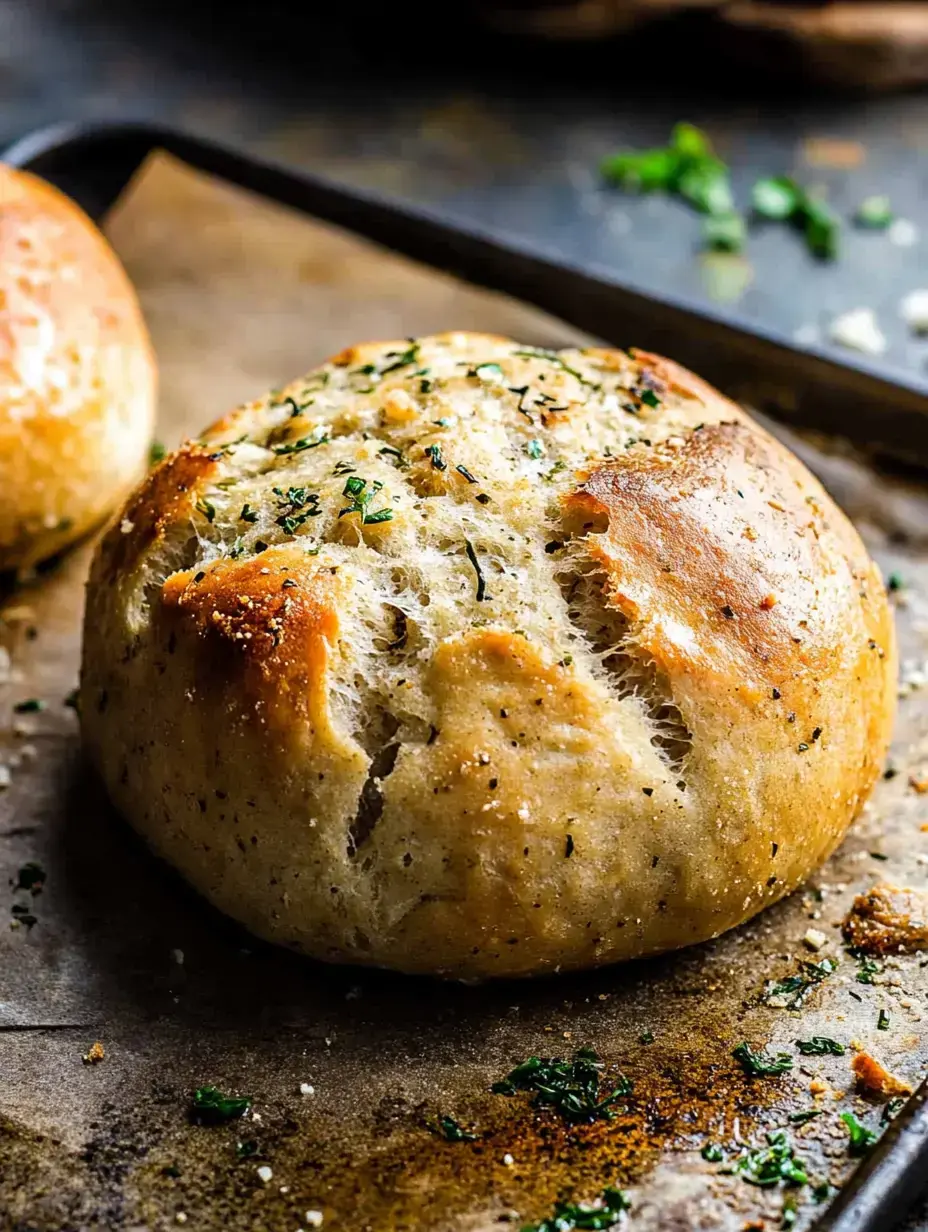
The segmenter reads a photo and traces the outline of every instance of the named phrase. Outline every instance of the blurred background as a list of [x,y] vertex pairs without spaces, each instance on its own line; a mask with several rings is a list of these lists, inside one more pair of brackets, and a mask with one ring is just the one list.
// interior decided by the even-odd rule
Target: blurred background
[[[648,286],[730,305],[739,317],[773,326],[806,343],[843,335],[833,322],[860,308],[873,316],[842,340],[865,348],[890,370],[924,370],[928,345],[901,313],[904,298],[928,283],[922,227],[927,226],[928,4],[715,3],[711,0],[465,0],[454,5],[341,3],[333,7],[275,0],[240,5],[106,0],[0,0],[0,138],[8,141],[37,126],[65,119],[157,118],[343,179],[431,205],[502,231],[531,237],[573,258],[597,263]],[[601,159],[616,151],[664,146],[678,120],[700,126],[729,170],[735,206],[750,223],[752,190],[758,179],[787,175],[826,200],[840,225],[840,245],[832,260],[816,257],[789,226],[753,225],[734,253],[706,243],[705,220],[673,191],[633,195],[601,176]],[[888,196],[895,228],[856,226],[855,212],[871,198]]]

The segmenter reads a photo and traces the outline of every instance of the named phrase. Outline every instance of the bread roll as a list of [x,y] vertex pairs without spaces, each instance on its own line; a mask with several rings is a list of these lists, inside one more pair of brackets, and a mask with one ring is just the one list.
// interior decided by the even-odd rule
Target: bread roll
[[0,492],[0,570],[25,568],[53,554],[91,528],[124,497],[143,471],[150,444],[155,404],[155,374],[151,346],[135,295],[123,268],[100,232],[73,202],[41,179],[0,164]]
[[740,923],[793,889],[833,850],[871,789],[887,747],[894,705],[895,634],[882,583],[855,531],[803,465],[717,392],[677,365],[651,354],[591,349],[548,353],[486,335],[452,334],[351,348],[300,380],[230,414],[162,463],[133,496],[96,555],[87,598],[81,704],[85,745],[117,805],[157,851],[220,908],[262,936],[321,958],[477,979],[589,967],[697,943]]

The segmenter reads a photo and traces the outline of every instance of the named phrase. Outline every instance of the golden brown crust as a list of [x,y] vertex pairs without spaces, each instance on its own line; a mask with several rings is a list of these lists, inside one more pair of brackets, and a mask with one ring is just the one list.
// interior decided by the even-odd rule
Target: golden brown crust
[[840,840],[878,775],[893,716],[895,651],[892,622],[880,578],[853,529],[804,467],[713,389],[660,356],[595,350],[552,353],[482,335],[452,334],[351,348],[310,375],[233,413],[152,475],[99,550],[88,591],[82,690],[84,740],[114,799],[152,844],[220,907],[262,935],[319,957],[477,978],[584,967],[657,952],[717,935],[794,889]]
[[898,1079],[886,1070],[884,1066],[866,1052],[859,1052],[852,1060],[851,1067],[859,1087],[864,1093],[892,1097],[911,1094],[912,1088],[907,1082]]
[[843,923],[843,935],[853,947],[866,953],[883,956],[896,953],[913,952],[928,949],[928,903],[924,894],[908,889],[903,889],[884,883],[873,886],[866,894],[858,895]]
[[39,178],[0,165],[0,482],[5,496],[0,512],[0,569],[27,566],[60,549],[102,518],[125,493],[144,468],[153,425],[155,389],[154,362],[145,326],[129,280],[103,236],[73,202]]

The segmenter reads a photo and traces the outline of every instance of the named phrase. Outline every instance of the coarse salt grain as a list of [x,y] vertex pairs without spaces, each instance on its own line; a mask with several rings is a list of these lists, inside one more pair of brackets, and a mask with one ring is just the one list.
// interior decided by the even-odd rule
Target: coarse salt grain
[[266,1165],[262,1165],[257,1168],[257,1175],[263,1184],[269,1184],[273,1177],[273,1172],[270,1166]]
[[312,1227],[319,1227],[323,1224],[324,1218],[323,1212],[319,1210],[307,1210],[305,1214],[306,1223]]
[[897,218],[892,222],[887,230],[888,241],[898,247],[910,247],[916,244],[919,238],[919,232],[917,226],[910,220],[903,218]]
[[899,309],[900,316],[912,331],[920,334],[928,332],[928,289],[916,289],[905,296],[900,302]]
[[503,1155],[502,1161],[505,1166],[513,1166],[515,1161],[513,1156],[509,1152]]
[[11,785],[12,778],[9,766],[0,763],[0,790],[3,790],[7,788]]
[[879,326],[875,313],[872,309],[861,307],[849,311],[834,319],[829,326],[829,337],[836,344],[871,355],[882,355],[887,348],[887,341]]
[[178,965],[184,965],[184,951],[178,948],[176,948],[171,950],[171,956],[174,963]]
[[314,1086],[306,1082],[302,1082],[299,1087],[300,1093],[302,1096],[306,1097],[314,1095],[315,1091]]
[[818,951],[826,944],[828,939],[826,934],[819,929],[810,928],[806,932],[803,938],[804,944],[814,951]]

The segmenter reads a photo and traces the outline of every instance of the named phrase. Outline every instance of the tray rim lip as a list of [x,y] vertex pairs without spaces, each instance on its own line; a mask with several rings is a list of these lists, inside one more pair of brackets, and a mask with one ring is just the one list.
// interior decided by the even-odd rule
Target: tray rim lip
[[[466,220],[458,212],[342,182],[335,178],[270,158],[229,142],[202,135],[178,125],[145,119],[105,118],[55,122],[35,128],[0,149],[0,161],[28,171],[34,161],[77,146],[129,139],[149,142],[151,152],[161,148],[184,161],[184,151],[249,166],[253,171],[280,177],[338,199],[414,223],[418,222],[477,244],[484,244],[502,254],[544,265],[570,279],[584,279],[621,296],[639,299],[662,311],[697,320],[745,342],[776,350],[800,363],[820,365],[838,379],[871,381],[923,402],[928,416],[928,375],[885,369],[863,353],[828,344],[801,345],[783,332],[691,297],[657,290],[595,261],[565,260],[550,244],[526,242],[519,234]],[[353,233],[365,238],[365,230],[335,223]],[[425,266],[441,268],[421,258],[413,258]]]
[[[692,316],[790,354],[820,361],[836,374],[869,378],[925,398],[928,414],[928,380],[898,381],[856,355],[854,363],[819,347],[802,347],[775,330],[737,320],[732,315],[681,296],[658,294],[593,263],[585,266],[561,260],[548,247],[523,244],[515,234],[467,224],[451,213],[404,199],[345,184],[331,178],[252,153],[245,148],[192,133],[180,127],[147,120],[101,120],[60,121],[38,127],[0,148],[0,162],[28,171],[36,160],[84,145],[131,138],[149,143],[149,153],[162,148],[184,162],[184,150],[216,155],[338,195],[349,200],[438,227],[449,233],[488,243],[511,254],[545,262],[571,275],[596,279],[622,293],[640,297],[665,310]],[[926,1077],[882,1135],[873,1153],[862,1161],[822,1215],[810,1225],[811,1232],[874,1232],[885,1227],[885,1220],[904,1219],[928,1189],[928,1175],[919,1172],[928,1151],[928,1081]],[[211,167],[207,173],[236,184],[232,178]],[[270,193],[243,186],[268,200],[279,200]],[[900,1139],[905,1139],[910,1159],[896,1148]]]

